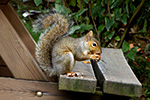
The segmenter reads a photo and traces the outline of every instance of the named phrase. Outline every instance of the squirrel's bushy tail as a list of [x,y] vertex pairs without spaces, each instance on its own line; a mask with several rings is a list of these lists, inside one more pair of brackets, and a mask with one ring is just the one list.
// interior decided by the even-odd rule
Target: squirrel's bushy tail
[[55,13],[48,15],[39,17],[39,19],[37,19],[33,25],[34,29],[36,30],[36,29],[40,30],[42,29],[46,29],[44,33],[44,34],[41,35],[38,43],[36,47],[36,58],[39,63],[41,68],[49,75],[47,76],[52,76],[56,74],[55,70],[53,69],[51,63],[52,65],[51,58],[52,60],[51,56],[51,52],[50,48],[52,47],[54,42],[62,36],[66,34],[68,31],[69,26],[68,21],[64,16],[56,13]]

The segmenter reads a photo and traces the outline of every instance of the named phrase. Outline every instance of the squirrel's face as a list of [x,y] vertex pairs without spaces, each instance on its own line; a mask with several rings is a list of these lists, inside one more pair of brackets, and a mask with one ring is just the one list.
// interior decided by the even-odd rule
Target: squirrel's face
[[92,40],[88,42],[89,49],[91,54],[97,53],[95,54],[99,55],[103,52],[101,52],[101,48],[99,44],[101,44],[97,42],[99,41],[94,41]]
[[103,52],[101,52],[101,47],[99,41],[94,38],[93,36],[93,32],[91,31],[87,33],[86,36],[86,42],[90,51],[91,54],[95,54],[95,52],[98,56],[99,55]]

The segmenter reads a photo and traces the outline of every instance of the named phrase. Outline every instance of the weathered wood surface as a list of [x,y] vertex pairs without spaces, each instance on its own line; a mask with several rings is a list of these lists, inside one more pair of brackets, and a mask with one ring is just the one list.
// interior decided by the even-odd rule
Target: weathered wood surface
[[[0,99],[3,100],[101,100],[101,97],[98,95],[83,93],[77,93],[68,91],[62,91],[58,90],[58,84],[50,82],[44,82],[34,81],[20,80],[8,78],[0,78]],[[39,91],[43,92],[43,96],[41,97],[36,96],[37,91]]]
[[21,39],[26,47],[32,55],[35,59],[35,44],[36,44],[32,37],[22,22],[18,16],[15,12],[13,8],[12,8],[10,4],[6,4],[8,5],[0,5],[0,7],[1,11],[2,11],[9,22],[18,34]]
[[142,85],[141,84],[138,80],[134,74],[132,70],[125,59],[121,49],[114,49],[104,48],[102,49],[102,53],[101,58],[103,59],[96,64],[95,62],[92,62],[94,70],[100,85],[102,86],[104,94],[105,93],[114,94],[118,95],[129,96],[137,96],[137,97],[141,96]]
[[66,75],[61,75],[59,79],[59,89],[62,90],[74,91],[81,92],[95,93],[97,82],[97,81],[94,74],[91,64],[85,64],[82,62],[76,62],[76,64],[72,72],[77,72],[84,73],[82,74],[86,77],[85,78],[75,77],[69,77]]
[[20,38],[17,32],[7,19],[7,18],[4,14],[0,8],[0,54],[3,59],[7,65],[14,76],[16,78],[28,79],[39,80],[47,80],[47,79],[39,67],[37,63]]

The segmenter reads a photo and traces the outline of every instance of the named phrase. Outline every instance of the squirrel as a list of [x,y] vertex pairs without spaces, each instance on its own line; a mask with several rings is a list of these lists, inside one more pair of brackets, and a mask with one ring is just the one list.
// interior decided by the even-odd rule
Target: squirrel
[[35,52],[36,56],[36,60],[37,60],[39,64],[41,69],[51,78],[52,77],[58,77],[59,75],[71,72],[74,67],[75,63],[75,61],[83,61],[88,59],[99,60],[101,59],[96,56],[97,55],[99,55],[100,57],[101,51],[100,42],[93,37],[93,33],[94,32],[90,31],[84,36],[79,38],[74,38],[69,36],[69,23],[67,18],[66,18],[62,15],[57,13],[53,13],[45,16],[43,16],[36,20],[34,24],[33,25],[34,29],[37,30],[46,29],[44,34],[41,35],[38,42],[36,46],[36,50]]

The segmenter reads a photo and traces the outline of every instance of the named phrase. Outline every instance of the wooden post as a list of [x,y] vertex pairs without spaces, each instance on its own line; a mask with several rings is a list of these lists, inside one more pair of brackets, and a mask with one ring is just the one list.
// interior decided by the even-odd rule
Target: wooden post
[[14,77],[19,78],[25,79],[42,80],[47,80],[47,79],[39,67],[37,63],[34,59],[30,52],[28,50],[19,36],[17,32],[7,18],[1,9],[0,10],[0,43],[0,54],[3,59],[8,66],[10,70],[14,76]]
[[27,48],[33,57],[35,58],[35,46],[36,44],[32,37],[22,22],[18,16],[15,12],[13,8],[12,8],[10,4],[6,4],[8,5],[0,5],[0,8],[3,13],[9,22],[17,33],[23,42],[24,44]]

